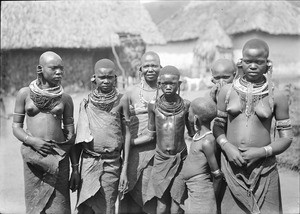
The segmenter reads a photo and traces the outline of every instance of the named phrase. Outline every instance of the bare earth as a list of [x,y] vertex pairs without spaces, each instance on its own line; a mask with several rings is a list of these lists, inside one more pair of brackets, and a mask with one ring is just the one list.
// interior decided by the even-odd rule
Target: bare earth
[[[1,174],[0,179],[0,213],[11,214],[21,214],[25,213],[24,189],[23,170],[23,164],[20,149],[21,144],[13,135],[11,126],[13,118],[5,119],[1,117],[0,142],[0,170]],[[284,169],[280,169],[280,179],[284,213],[288,214],[292,214],[300,213],[299,173]],[[72,95],[75,109],[74,113],[75,115],[75,123],[77,123],[79,102],[88,94],[86,92]],[[10,97],[4,97],[7,114],[13,114],[14,98]],[[202,96],[204,92],[184,92],[180,95],[190,100],[196,97]],[[74,210],[76,199],[76,194],[72,192],[71,197],[72,210]],[[1,112],[1,116],[3,116],[3,112]]]

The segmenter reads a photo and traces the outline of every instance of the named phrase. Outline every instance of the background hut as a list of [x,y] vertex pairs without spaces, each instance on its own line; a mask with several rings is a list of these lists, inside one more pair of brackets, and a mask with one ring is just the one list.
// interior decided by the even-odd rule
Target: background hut
[[274,67],[275,73],[280,74],[288,72],[300,74],[298,69],[299,65],[300,33],[300,12],[299,5],[292,2],[284,1],[191,1],[191,2],[163,21],[158,24],[159,29],[162,33],[167,41],[167,45],[163,46],[152,46],[151,49],[160,52],[162,56],[162,61],[164,61],[164,56],[172,56],[172,60],[176,63],[176,61],[182,61],[182,58],[190,64],[184,64],[184,69],[192,65],[192,61],[188,59],[192,54],[198,40],[202,32],[202,26],[206,24],[207,20],[215,18],[226,33],[232,39],[233,53],[233,58],[236,62],[241,56],[241,48],[247,40],[254,37],[263,39],[270,45],[270,59],[274,61]]
[[65,66],[65,76],[63,85],[76,85],[88,87],[93,70],[93,66],[96,61],[102,58],[109,58],[116,61],[116,55],[114,55],[113,50],[120,56],[119,64],[123,63],[124,70],[130,70],[126,65],[123,52],[126,44],[129,50],[134,48],[135,56],[138,57],[145,51],[145,44],[164,44],[164,39],[151,19],[150,15],[138,1],[125,2],[121,1],[31,1],[22,2],[18,1],[16,2],[1,2],[1,87],[7,91],[14,91],[19,88],[29,84],[36,76],[35,70],[40,54],[47,50],[51,50],[56,52],[63,58]]
[[228,36],[217,20],[213,19],[214,20],[209,20],[202,26],[200,28],[202,32],[200,33],[197,41],[194,48],[194,59],[192,69],[192,77],[199,77],[199,75],[210,75],[210,68],[212,63],[217,59],[221,58],[232,59],[233,55],[231,38]]

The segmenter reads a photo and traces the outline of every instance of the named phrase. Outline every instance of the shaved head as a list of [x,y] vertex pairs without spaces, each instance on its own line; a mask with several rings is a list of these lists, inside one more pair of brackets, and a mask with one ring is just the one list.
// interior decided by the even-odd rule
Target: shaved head
[[269,54],[269,48],[268,44],[264,41],[260,39],[252,39],[248,41],[247,41],[243,48],[243,51],[242,52],[244,56],[244,52],[250,50],[254,49],[255,50],[259,50],[263,51],[266,58],[268,58]]
[[194,99],[191,103],[190,108],[190,112],[193,114],[198,116],[199,120],[200,120],[205,123],[208,123],[212,121],[217,115],[217,107],[215,102],[209,97],[201,97]]
[[213,77],[216,74],[235,74],[236,72],[236,67],[235,63],[231,60],[225,59],[218,59],[218,60],[214,62],[211,70]]
[[39,60],[39,64],[43,66],[50,62],[50,61],[55,60],[55,61],[58,60],[62,61],[61,57],[57,54],[56,53],[51,51],[46,51],[48,52],[45,52],[41,55]]
[[109,69],[109,74],[112,75],[116,75],[116,68],[115,63],[108,59],[102,59],[98,61],[97,61],[94,67],[94,72],[98,74],[103,74],[101,73],[105,70],[108,71]]
[[168,66],[163,67],[160,72],[160,76],[165,75],[167,74],[172,75],[178,76],[178,80],[180,77],[180,73],[178,69],[174,66],[172,66],[168,65]]
[[153,59],[159,63],[160,65],[160,58],[157,53],[156,53],[152,51],[150,51],[146,52],[144,55],[143,53],[142,60],[141,58],[142,63],[148,60],[153,60]]

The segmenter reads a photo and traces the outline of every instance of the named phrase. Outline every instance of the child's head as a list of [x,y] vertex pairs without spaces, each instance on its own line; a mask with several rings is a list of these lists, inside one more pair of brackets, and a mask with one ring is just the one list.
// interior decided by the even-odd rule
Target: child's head
[[217,116],[217,107],[215,102],[209,97],[200,97],[193,100],[190,105],[189,112],[189,121],[193,123],[197,126],[198,129],[200,129],[201,125],[209,125],[213,119]]
[[218,60],[214,62],[211,69],[212,77],[211,81],[215,84],[219,84],[222,86],[225,84],[231,83],[233,80],[237,70],[236,66],[232,60],[224,59],[218,59]]
[[92,79],[92,82],[94,82],[99,90],[104,93],[108,93],[113,90],[114,87],[116,87],[116,69],[115,65],[111,60],[107,59],[102,59],[98,61],[97,61],[94,68],[94,72],[95,72]]
[[179,88],[181,83],[181,81],[179,81],[180,77],[180,73],[178,69],[176,67],[172,66],[166,66],[162,68],[159,75],[159,79],[158,82],[159,86],[163,92],[166,96],[174,95]]

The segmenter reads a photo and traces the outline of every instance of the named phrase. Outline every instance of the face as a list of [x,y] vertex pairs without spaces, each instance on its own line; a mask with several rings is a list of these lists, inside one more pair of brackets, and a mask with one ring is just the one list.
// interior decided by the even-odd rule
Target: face
[[115,87],[116,83],[116,76],[114,70],[110,68],[100,68],[96,71],[95,72],[95,80],[97,89],[101,91],[103,93],[108,93],[112,91]]
[[60,57],[54,56],[48,56],[43,62],[40,66],[42,67],[42,70],[43,78],[51,87],[56,86],[61,84],[61,81],[64,73],[63,70],[64,69],[62,60]]
[[242,65],[243,71],[245,75],[246,80],[250,82],[256,83],[260,82],[264,80],[264,75],[267,71],[267,56],[266,51],[263,49],[245,49],[243,53]]
[[222,87],[224,85],[232,82],[234,78],[234,68],[227,67],[220,65],[218,66],[217,64],[212,70],[212,81],[214,84],[218,84]]
[[160,85],[161,89],[165,95],[166,96],[171,96],[175,95],[180,85],[179,77],[176,75],[169,74],[165,74],[160,76]]
[[141,69],[142,74],[144,77],[146,81],[152,82],[157,81],[158,76],[161,68],[159,59],[155,56],[148,54],[150,55],[146,55],[142,60],[142,64]]

